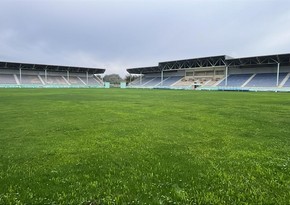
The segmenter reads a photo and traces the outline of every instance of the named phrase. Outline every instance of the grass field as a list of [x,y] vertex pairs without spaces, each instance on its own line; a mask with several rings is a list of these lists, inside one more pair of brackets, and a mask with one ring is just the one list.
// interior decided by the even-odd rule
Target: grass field
[[0,89],[0,204],[173,204],[290,204],[290,93],[250,93],[153,90],[89,89]]

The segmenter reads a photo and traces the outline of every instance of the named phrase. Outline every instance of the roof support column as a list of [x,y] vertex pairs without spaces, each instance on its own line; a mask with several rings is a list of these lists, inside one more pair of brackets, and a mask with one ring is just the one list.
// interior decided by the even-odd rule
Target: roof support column
[[88,70],[86,73],[86,80],[88,86]]
[[228,84],[228,65],[226,65],[226,72],[225,76],[226,74],[225,81],[225,86],[229,85]]
[[161,86],[163,86],[163,80],[164,76],[163,69],[161,71]]
[[22,84],[22,70],[20,66],[19,71],[19,77],[20,75],[19,80],[20,84]]
[[280,63],[278,63],[277,66],[277,80],[276,85],[278,88],[279,84],[279,80],[280,68]]
[[47,69],[45,69],[45,82],[47,85]]
[[140,72],[140,87],[142,83],[142,72]]
[[67,80],[69,83],[69,70],[67,70]]

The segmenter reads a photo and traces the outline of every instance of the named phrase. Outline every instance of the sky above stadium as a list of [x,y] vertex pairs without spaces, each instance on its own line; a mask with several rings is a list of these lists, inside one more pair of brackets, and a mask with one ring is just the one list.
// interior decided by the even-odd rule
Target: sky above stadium
[[126,68],[134,67],[155,66],[161,61],[173,60],[226,54],[235,57],[284,53],[290,53],[290,0],[285,0],[0,0],[0,61],[14,61],[34,63],[53,64],[107,68],[106,74],[117,73],[122,76],[126,75]]

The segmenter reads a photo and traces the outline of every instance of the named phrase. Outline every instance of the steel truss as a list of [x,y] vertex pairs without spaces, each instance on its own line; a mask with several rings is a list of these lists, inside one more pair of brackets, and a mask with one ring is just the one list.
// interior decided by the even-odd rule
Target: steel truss
[[160,62],[158,66],[148,67],[130,68],[126,70],[131,74],[137,74],[158,73],[162,71],[177,70],[183,70],[192,68],[196,68],[221,67],[241,67],[239,68],[251,66],[254,67],[276,65],[279,63],[281,65],[290,65],[290,54],[276,54],[278,55],[257,56],[253,57],[233,58],[225,55],[199,58],[180,60],[172,61]]
[[22,70],[41,71],[45,71],[45,72],[49,71],[58,72],[73,72],[82,73],[97,74],[101,74],[105,72],[105,69],[97,68],[78,67],[70,66],[53,65],[35,64],[25,63],[7,62],[0,62],[0,69]]

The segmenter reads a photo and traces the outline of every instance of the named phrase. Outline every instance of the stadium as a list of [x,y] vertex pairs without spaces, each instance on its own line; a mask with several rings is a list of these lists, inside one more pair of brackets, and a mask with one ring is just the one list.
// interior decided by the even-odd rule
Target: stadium
[[233,58],[226,55],[216,56],[163,62],[160,62],[158,66],[150,67],[130,68],[126,70],[131,74],[138,74],[141,76],[129,84],[129,87],[134,88],[155,88],[178,89],[216,90],[258,91],[290,91],[290,54],[281,54],[277,55],[258,56],[239,58]]
[[[290,92],[290,54],[277,54],[275,55],[259,56],[239,58],[233,58],[226,55],[172,61],[160,62],[158,66],[150,67],[130,68],[126,70],[130,75],[134,74],[140,76],[128,84],[128,88],[172,89],[201,90],[212,90],[253,91],[269,91]],[[106,69],[53,65],[9,62],[0,62],[0,87],[53,88],[79,88],[83,87],[98,88],[102,88],[106,85],[98,74],[103,74]],[[108,81],[105,88],[109,88]]]
[[96,1],[88,0],[20,0],[0,0],[0,201],[0,205],[265,205],[290,205],[290,25],[290,1],[280,0],[255,1],[249,0],[234,1],[228,0],[175,0],[171,1],[117,0]]

